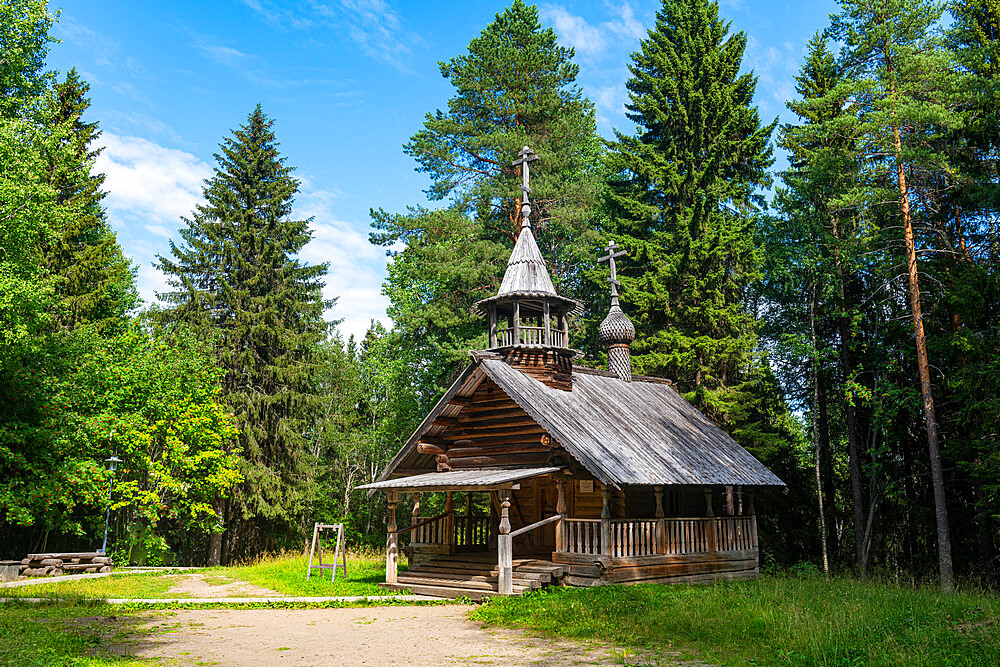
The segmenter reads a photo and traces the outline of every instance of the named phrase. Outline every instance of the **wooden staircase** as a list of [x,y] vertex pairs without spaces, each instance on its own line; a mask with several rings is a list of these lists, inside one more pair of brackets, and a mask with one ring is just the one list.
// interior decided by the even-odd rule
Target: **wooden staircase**
[[[416,594],[448,598],[467,597],[478,602],[486,597],[498,595],[498,567],[495,555],[489,553],[489,559],[475,555],[444,555],[413,565],[405,572],[399,572],[397,584],[379,584],[383,588],[390,590],[408,590]],[[529,590],[537,590],[552,584],[559,584],[565,572],[565,566],[534,558],[513,559],[513,590],[515,595],[522,595]]]

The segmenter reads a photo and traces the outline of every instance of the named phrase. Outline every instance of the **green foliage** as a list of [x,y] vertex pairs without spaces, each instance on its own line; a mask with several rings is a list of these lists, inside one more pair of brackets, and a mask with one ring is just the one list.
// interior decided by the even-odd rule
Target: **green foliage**
[[294,220],[289,217],[299,184],[280,155],[271,120],[257,106],[244,125],[225,138],[216,157],[218,165],[202,190],[205,198],[181,231],[182,245],[171,243],[172,258],[160,257],[158,265],[174,290],[160,296],[172,307],[156,314],[161,320],[186,322],[211,341],[215,363],[222,369],[222,396],[233,412],[240,434],[242,484],[228,505],[227,528],[235,537],[232,557],[285,544],[296,532],[296,521],[306,505],[303,480],[309,448],[304,434],[317,401],[313,375],[318,369],[314,348],[324,337],[328,326],[323,320],[322,278],[328,265],[306,265],[298,259],[298,253],[311,237],[308,220]]
[[423,127],[404,148],[431,178],[428,199],[446,203],[442,211],[412,206],[405,215],[373,210],[373,242],[390,248],[403,242],[404,250],[394,253],[384,291],[391,299],[390,313],[397,331],[413,346],[427,369],[418,390],[425,400],[440,393],[453,372],[462,364],[469,349],[486,347],[485,327],[470,311],[473,301],[495,294],[520,227],[520,173],[510,165],[522,147],[528,145],[542,158],[532,173],[532,201],[538,241],[557,286],[571,297],[583,289],[581,269],[592,264],[598,240],[593,231],[601,149],[596,133],[594,108],[575,85],[578,68],[572,61],[573,51],[558,45],[554,31],[539,24],[537,9],[517,0],[470,42],[467,53],[440,64],[442,74],[456,90],[446,109],[427,114]]
[[768,141],[775,124],[762,126],[753,99],[756,83],[753,74],[739,74],[747,37],[741,32],[729,35],[729,23],[719,19],[717,4],[706,0],[665,0],[653,28],[630,63],[628,116],[639,126],[635,137],[617,133],[606,162],[612,175],[608,196],[612,235],[631,253],[620,272],[626,308],[638,328],[632,356],[639,372],[671,377],[688,396],[722,423],[738,400],[726,393],[744,380],[756,343],[754,318],[745,305],[749,286],[759,278],[761,257],[756,246],[757,218],[763,202],[758,190],[769,185],[772,159]]
[[24,107],[35,103],[51,77],[44,69],[49,43],[56,41],[48,33],[57,16],[48,11],[46,0],[5,0],[0,6],[0,61],[0,118],[6,119],[15,117],[24,111]]
[[697,660],[742,665],[901,665],[963,665],[986,664],[1000,660],[1000,602],[995,596],[973,593],[945,595],[931,589],[908,589],[879,583],[801,575],[790,578],[767,576],[757,581],[698,586],[676,585],[611,586],[587,589],[558,589],[519,598],[495,598],[472,613],[472,619],[502,626],[516,625],[575,639],[597,639],[658,652],[678,650]]
[[0,508],[6,521],[19,526],[38,526],[46,530],[81,536],[97,534],[110,479],[101,460],[115,454],[123,459],[112,498],[119,535],[139,525],[145,526],[162,543],[171,532],[209,532],[218,520],[208,502],[238,481],[236,456],[225,451],[236,430],[218,395],[218,372],[192,338],[151,336],[133,325],[115,338],[101,338],[85,327],[59,340],[63,345],[51,358],[45,373],[21,372],[3,389],[9,398],[15,396],[0,438],[4,473],[0,493]]

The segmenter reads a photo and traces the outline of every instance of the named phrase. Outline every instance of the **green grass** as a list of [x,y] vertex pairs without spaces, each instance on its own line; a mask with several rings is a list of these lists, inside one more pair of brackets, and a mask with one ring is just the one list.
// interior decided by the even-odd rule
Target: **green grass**
[[[223,575],[293,596],[330,596],[385,595],[393,593],[378,588],[378,584],[385,581],[385,556],[365,555],[357,556],[349,555],[347,565],[347,577],[338,569],[335,583],[330,582],[331,570],[313,570],[310,580],[306,582],[307,556],[287,555],[285,556],[264,558],[248,565],[222,568],[210,568],[204,572]],[[401,565],[400,570],[406,569]]]
[[0,597],[48,597],[64,599],[81,600],[85,599],[100,600],[111,598],[157,598],[167,596],[167,590],[176,583],[176,578],[160,572],[143,572],[141,573],[126,573],[92,579],[75,579],[71,576],[65,576],[54,579],[49,583],[9,588],[0,588]]
[[910,589],[846,579],[802,578],[768,576],[757,581],[720,583],[715,585],[659,585],[613,586],[589,589],[557,589],[517,598],[493,600],[474,611],[471,618],[491,624],[526,627],[571,638],[597,639],[649,650],[680,650],[700,660],[735,665],[1000,665],[1000,598],[994,595],[964,593],[947,596],[931,589]]
[[[116,654],[129,652],[129,644],[125,637],[134,623],[134,617],[103,605],[42,605],[11,602],[4,604],[0,613],[0,665],[19,667],[62,665],[78,665],[87,666],[112,665],[124,667],[149,663]],[[99,616],[112,616],[100,623],[91,622],[91,617]]]
[[335,584],[330,582],[330,571],[314,570],[309,582],[305,581],[307,558],[296,554],[264,558],[244,566],[207,568],[195,571],[156,572],[131,573],[93,579],[78,579],[68,576],[55,579],[50,583],[11,588],[0,588],[0,597],[49,597],[68,600],[163,598],[190,599],[189,595],[169,591],[177,581],[177,575],[199,574],[211,585],[222,585],[236,581],[249,583],[288,595],[299,596],[341,596],[394,594],[377,588],[384,579],[384,559],[373,555],[349,556],[346,577],[338,570]]

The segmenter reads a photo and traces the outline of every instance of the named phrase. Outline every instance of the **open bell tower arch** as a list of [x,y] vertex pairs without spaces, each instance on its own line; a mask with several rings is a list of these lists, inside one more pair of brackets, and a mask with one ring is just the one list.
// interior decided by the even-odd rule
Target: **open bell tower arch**
[[521,228],[498,293],[494,296],[477,302],[472,309],[489,320],[489,350],[500,354],[507,362],[551,387],[568,390],[572,389],[572,360],[579,352],[569,347],[569,316],[583,311],[581,302],[557,294],[531,228],[530,165],[539,157],[526,145],[512,165],[521,169],[522,185]]

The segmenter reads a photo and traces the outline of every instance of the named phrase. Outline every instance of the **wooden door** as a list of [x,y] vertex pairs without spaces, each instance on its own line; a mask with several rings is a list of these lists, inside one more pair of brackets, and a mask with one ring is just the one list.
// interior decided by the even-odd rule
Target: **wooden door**
[[[556,512],[558,493],[555,484],[548,480],[543,483],[536,483],[535,505],[536,509],[536,521],[554,516]],[[539,554],[546,555],[555,550],[555,523],[551,523],[535,530],[535,551]]]

